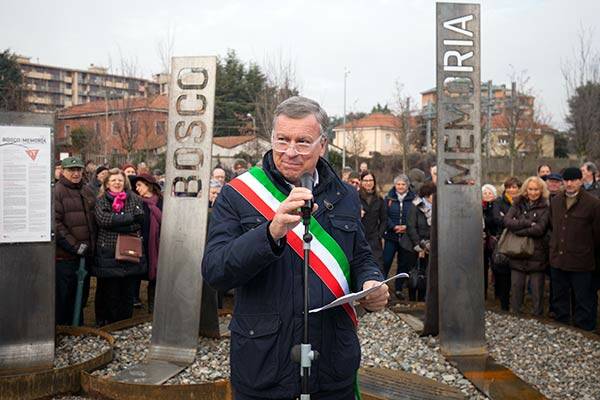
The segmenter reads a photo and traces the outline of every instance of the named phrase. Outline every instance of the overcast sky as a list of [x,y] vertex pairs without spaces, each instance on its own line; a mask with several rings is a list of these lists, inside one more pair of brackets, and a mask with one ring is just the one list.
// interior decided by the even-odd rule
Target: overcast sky
[[[415,0],[227,1],[149,1],[104,0],[92,2],[19,0],[3,2],[0,18],[0,49],[7,48],[45,64],[84,69],[92,63],[99,65],[117,64],[121,54],[136,61],[145,78],[159,71],[161,63],[157,51],[157,43],[166,39],[169,30],[174,31],[175,55],[224,55],[228,49],[235,49],[242,60],[264,64],[265,60],[281,58],[293,62],[302,94],[315,98],[332,114],[342,114],[344,71],[345,66],[351,71],[348,80],[348,111],[369,111],[375,103],[393,103],[395,81],[403,83],[406,92],[419,102],[419,92],[435,86],[435,1]],[[595,29],[595,47],[600,49],[600,0],[482,0],[482,79],[508,84],[512,65],[516,71],[527,70],[530,85],[552,119],[553,124],[560,127],[564,118],[566,98],[560,66],[572,54],[580,26]]]

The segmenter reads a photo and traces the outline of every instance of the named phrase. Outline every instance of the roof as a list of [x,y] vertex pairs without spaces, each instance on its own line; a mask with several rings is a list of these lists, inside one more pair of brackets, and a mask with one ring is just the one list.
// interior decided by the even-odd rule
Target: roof
[[[403,124],[402,119],[392,114],[376,113],[372,113],[360,119],[347,122],[345,126],[341,125],[335,127],[334,130],[366,128],[385,128],[395,130],[401,129]],[[415,128],[418,124],[416,117],[412,114],[409,118],[409,124],[411,128]]]
[[246,143],[254,140],[257,137],[254,135],[245,135],[243,136],[233,136],[213,137],[213,144],[217,145],[221,147],[230,149]]
[[131,97],[124,99],[116,99],[107,101],[103,100],[94,101],[69,107],[62,110],[58,113],[58,118],[61,119],[77,117],[93,114],[106,113],[107,109],[112,112],[122,110],[126,108],[130,110],[151,110],[168,112],[168,96],[165,94],[148,97]]
[[335,127],[334,129],[347,129],[366,128],[379,127],[386,128],[397,129],[402,126],[402,121],[397,117],[391,114],[378,113],[374,113],[366,116],[360,119],[348,122],[344,126],[343,124]]

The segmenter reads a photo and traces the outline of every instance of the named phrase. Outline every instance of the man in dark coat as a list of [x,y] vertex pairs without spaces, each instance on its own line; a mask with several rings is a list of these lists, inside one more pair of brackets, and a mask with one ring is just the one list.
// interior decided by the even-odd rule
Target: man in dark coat
[[[56,289],[56,300],[55,304],[56,316],[56,323],[60,325],[69,325],[72,321],[77,285],[77,274],[80,258],[85,256],[88,267],[93,259],[92,255],[95,243],[94,202],[94,195],[88,186],[83,184],[83,162],[75,157],[69,157],[62,161],[63,172],[55,186],[54,191],[56,242],[56,269],[55,273]],[[89,277],[85,282],[83,301],[84,305],[87,298],[87,293],[89,286]]]
[[583,189],[582,173],[580,169],[572,167],[564,170],[563,175],[565,191],[555,196],[551,203],[551,217],[552,231],[550,243],[550,260],[553,288],[553,304],[557,320],[564,323],[569,323],[571,319],[571,309],[570,305],[571,291],[574,295],[574,315],[572,316],[574,325],[585,330],[594,330],[596,323],[597,296],[593,276],[596,266],[597,253],[600,249],[600,201]]
[[598,180],[598,170],[597,165],[590,161],[584,163],[581,167],[583,185],[583,189],[591,194],[595,197],[600,199],[600,183]]
[[[264,155],[262,168],[256,167],[234,180],[224,187],[213,208],[207,243],[202,265],[203,275],[209,285],[218,290],[236,289],[236,300],[231,325],[231,378],[236,400],[289,399],[298,397],[301,390],[300,366],[290,359],[290,350],[303,340],[303,262],[297,252],[302,253],[301,240],[293,230],[302,221],[298,211],[309,200],[314,199],[312,230],[315,220],[333,241],[323,247],[325,251],[336,246],[338,256],[348,260],[348,291],[356,291],[376,286],[383,278],[378,266],[372,255],[360,224],[360,204],[357,191],[351,186],[342,182],[323,156],[327,141],[324,128],[328,118],[318,103],[304,97],[291,97],[276,108],[271,150]],[[309,343],[321,356],[311,364],[310,391],[320,399],[353,400],[356,373],[360,363],[360,348],[350,307],[335,307],[309,316]],[[323,306],[337,297],[311,267],[309,274],[309,309]],[[382,285],[363,300],[362,304],[367,310],[374,311],[384,308],[389,295],[387,285]],[[315,184],[313,192],[300,186],[300,177],[306,173],[313,174]],[[319,234],[315,231],[311,249],[316,254]],[[323,262],[327,273],[336,265],[330,259]],[[247,189],[265,194],[256,199]],[[345,281],[338,276],[333,279],[341,284]],[[316,258],[311,255],[311,266]]]

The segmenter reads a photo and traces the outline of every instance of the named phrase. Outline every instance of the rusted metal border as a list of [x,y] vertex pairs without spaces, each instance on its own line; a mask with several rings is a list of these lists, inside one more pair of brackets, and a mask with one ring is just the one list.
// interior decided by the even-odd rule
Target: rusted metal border
[[16,400],[35,399],[52,396],[63,393],[73,393],[81,390],[81,372],[97,369],[112,361],[113,355],[114,338],[109,334],[94,328],[58,326],[55,333],[77,336],[86,335],[94,335],[104,339],[111,345],[108,350],[93,358],[84,362],[62,368],[55,368],[38,372],[7,375],[0,377],[0,400]]
[[232,392],[229,380],[222,380],[209,383],[184,385],[160,385],[134,384],[114,381],[89,374],[88,372],[81,371],[81,384],[84,391],[90,396],[118,400],[139,400],[154,399],[187,400],[199,399],[206,400],[232,400]]

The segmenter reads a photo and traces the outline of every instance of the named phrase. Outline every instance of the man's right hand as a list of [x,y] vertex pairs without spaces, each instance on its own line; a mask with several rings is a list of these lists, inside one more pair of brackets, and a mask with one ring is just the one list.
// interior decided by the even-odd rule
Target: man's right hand
[[[288,197],[282,202],[277,210],[275,215],[269,226],[269,232],[272,238],[276,241],[286,236],[288,231],[293,229],[301,221],[300,208],[304,205],[306,201],[314,199],[312,193],[309,189],[301,187],[294,187],[291,191]],[[312,212],[316,211],[318,205],[314,204]]]

